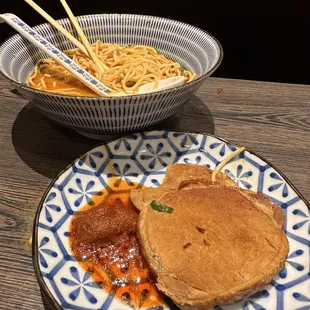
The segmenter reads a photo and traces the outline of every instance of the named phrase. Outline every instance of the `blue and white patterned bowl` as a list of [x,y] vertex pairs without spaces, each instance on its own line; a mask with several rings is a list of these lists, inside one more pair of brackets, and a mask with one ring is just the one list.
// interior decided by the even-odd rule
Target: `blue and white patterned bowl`
[[[99,39],[104,42],[123,44],[148,45],[156,48],[169,58],[178,61],[187,69],[195,72],[199,76],[195,80],[185,85],[163,91],[143,95],[105,98],[64,96],[32,89],[24,84],[39,59],[47,56],[20,36],[16,35],[7,40],[0,48],[0,70],[3,76],[15,86],[25,98],[32,102],[43,114],[61,124],[82,134],[93,137],[136,131],[151,126],[172,115],[195,93],[205,79],[217,69],[223,59],[223,52],[220,43],[208,33],[194,26],[178,21],[152,16],[121,14],[82,15],[78,19],[91,43]],[[49,24],[43,24],[33,28],[40,34],[61,50],[74,48],[73,44]],[[72,31],[70,22],[67,18],[59,21],[67,30]]]
[[[102,309],[106,310],[131,309],[113,296],[108,294],[94,282],[90,276],[71,255],[68,239],[69,224],[73,214],[89,201],[90,197],[105,188],[110,191],[118,189],[108,186],[110,176],[117,176],[129,184],[133,182],[152,187],[159,186],[165,176],[166,167],[175,163],[187,163],[203,165],[213,169],[228,155],[235,150],[234,146],[222,139],[210,135],[189,133],[162,131],[155,131],[138,134],[134,134],[95,148],[86,153],[69,166],[51,183],[44,196],[38,209],[34,225],[33,246],[34,267],[40,286],[56,309]],[[266,288],[252,296],[233,305],[222,307],[215,307],[216,310],[241,310],[257,309],[278,310],[309,309],[310,305],[310,218],[309,205],[282,173],[264,160],[250,151],[245,151],[222,168],[240,187],[263,193],[283,209],[286,217],[285,231],[290,245],[290,252],[284,268]],[[174,306],[166,305],[157,310],[170,309]]]

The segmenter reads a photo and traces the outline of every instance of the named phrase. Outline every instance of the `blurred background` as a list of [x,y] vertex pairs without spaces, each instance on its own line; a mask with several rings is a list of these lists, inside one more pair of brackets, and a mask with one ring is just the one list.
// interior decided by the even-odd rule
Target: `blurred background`
[[[67,0],[75,15],[80,15],[94,13],[132,13],[154,15],[176,19],[201,27],[215,36],[222,43],[224,50],[224,62],[212,76],[231,78],[306,84],[310,84],[309,40],[310,36],[310,0],[283,1],[275,0],[268,1],[262,0],[247,1],[243,0],[230,1],[226,0],[202,1],[194,0],[150,0],[146,1],[140,0],[131,1],[117,0],[108,1],[96,0]],[[16,14],[32,26],[44,22],[38,14],[22,0],[0,0],[0,13],[9,12]],[[66,17],[64,10],[58,0],[35,0],[40,6],[56,19]],[[15,32],[9,26],[0,24],[0,42]]]

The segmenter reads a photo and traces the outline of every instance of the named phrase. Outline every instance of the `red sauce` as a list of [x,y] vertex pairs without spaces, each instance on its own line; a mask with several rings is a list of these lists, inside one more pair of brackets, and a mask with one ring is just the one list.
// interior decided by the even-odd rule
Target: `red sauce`
[[[108,194],[104,191],[104,195],[93,197],[92,202],[91,211],[89,204],[82,208],[82,213],[72,218],[71,225],[70,241],[73,254],[79,261],[82,267],[92,274],[93,279],[106,291],[113,294],[134,308],[147,308],[163,305],[163,301],[156,288],[154,280],[146,263],[142,255],[137,237],[135,231],[135,225],[129,225],[137,222],[137,212],[131,202],[129,196],[129,190],[136,186],[130,186],[123,180],[117,188],[119,193]],[[97,218],[97,225],[99,222],[100,229],[93,227],[87,222],[91,218],[96,222],[96,214],[101,215],[101,218]],[[89,227],[91,231],[90,236],[97,236],[96,240],[90,240],[84,231],[78,231],[78,229],[82,230]],[[84,215],[88,215],[88,219],[82,219],[83,223],[77,226],[78,218]],[[114,184],[116,179],[112,179],[110,183]],[[129,217],[133,223],[128,223]],[[127,209],[122,211],[122,207]],[[115,235],[110,233],[115,231]],[[103,218],[107,219],[104,223]],[[100,226],[100,220],[103,224]],[[114,209],[114,213],[110,212]]]

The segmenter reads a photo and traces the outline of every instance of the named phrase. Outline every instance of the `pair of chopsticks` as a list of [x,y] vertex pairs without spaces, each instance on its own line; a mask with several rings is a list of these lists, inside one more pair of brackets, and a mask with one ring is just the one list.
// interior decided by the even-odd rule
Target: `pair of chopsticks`
[[64,8],[72,24],[76,30],[81,39],[82,43],[80,42],[63,27],[54,19],[32,0],[25,0],[26,4],[27,3],[35,10],[53,26],[60,32],[86,55],[90,57],[96,66],[98,70],[100,76],[102,76],[103,72],[109,69],[97,56],[93,51],[91,46],[88,40],[78,22],[67,3],[66,0],[60,0],[60,1]]

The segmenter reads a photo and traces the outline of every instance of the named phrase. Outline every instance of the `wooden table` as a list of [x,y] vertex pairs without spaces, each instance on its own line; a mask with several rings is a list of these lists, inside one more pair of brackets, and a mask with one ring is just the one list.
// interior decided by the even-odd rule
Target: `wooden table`
[[[31,249],[28,241],[31,235],[33,219],[40,200],[49,183],[63,168],[80,155],[99,143],[62,128],[43,117],[30,103],[9,91],[9,85],[5,80],[0,80],[0,223],[0,309],[50,309],[41,293],[33,271]],[[259,154],[271,162],[289,178],[305,198],[310,202],[310,86],[210,78],[179,114],[160,124],[156,128],[181,129],[185,131],[198,131],[218,135],[237,145],[243,145]]]

